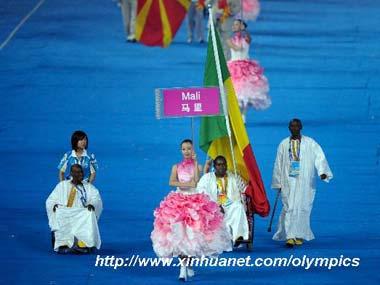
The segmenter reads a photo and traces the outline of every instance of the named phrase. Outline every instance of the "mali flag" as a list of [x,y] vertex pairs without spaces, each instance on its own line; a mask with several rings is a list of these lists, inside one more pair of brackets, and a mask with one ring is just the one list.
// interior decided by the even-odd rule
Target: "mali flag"
[[[228,118],[230,123],[232,140],[234,151],[237,171],[248,183],[248,187],[245,193],[252,199],[252,211],[264,217],[269,214],[270,208],[261,176],[242,118],[237,99],[226,63],[218,34],[216,32],[216,39],[220,62],[222,76],[228,109]],[[227,160],[229,170],[233,170],[233,164],[229,139],[227,131],[225,116],[216,116],[212,117],[205,117],[201,119],[200,134],[200,148],[208,154],[212,159],[219,155],[223,155]],[[212,42],[212,37],[210,32],[206,63],[204,81],[204,86],[218,86],[217,67],[215,57],[215,53]]]
[[166,47],[170,44],[181,24],[191,4],[191,0],[138,0],[137,7],[136,30],[136,40],[148,46],[159,46]]

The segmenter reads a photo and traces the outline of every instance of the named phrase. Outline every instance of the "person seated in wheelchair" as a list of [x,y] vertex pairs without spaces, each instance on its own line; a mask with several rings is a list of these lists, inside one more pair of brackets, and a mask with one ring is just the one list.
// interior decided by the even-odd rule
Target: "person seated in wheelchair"
[[244,204],[242,200],[242,196],[246,189],[247,185],[240,176],[229,171],[227,171],[227,162],[224,156],[218,156],[213,160],[214,171],[206,173],[202,176],[197,185],[197,192],[207,194],[210,198],[212,200],[218,203],[224,213],[224,218],[226,225],[230,228],[231,232],[232,240],[235,246],[239,245],[241,241],[249,239],[249,228]]
[[73,164],[70,169],[71,179],[59,182],[46,201],[46,208],[49,222],[49,226],[52,232],[52,240],[54,250],[60,253],[88,253],[94,248],[100,249],[101,241],[97,222],[102,212],[102,201],[98,190],[91,184],[83,180],[83,170],[80,164]]

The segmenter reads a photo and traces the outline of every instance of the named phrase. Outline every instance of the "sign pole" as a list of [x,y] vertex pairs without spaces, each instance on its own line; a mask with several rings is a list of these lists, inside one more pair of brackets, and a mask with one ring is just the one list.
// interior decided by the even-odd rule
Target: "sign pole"
[[194,117],[191,117],[191,136],[193,144],[194,144]]

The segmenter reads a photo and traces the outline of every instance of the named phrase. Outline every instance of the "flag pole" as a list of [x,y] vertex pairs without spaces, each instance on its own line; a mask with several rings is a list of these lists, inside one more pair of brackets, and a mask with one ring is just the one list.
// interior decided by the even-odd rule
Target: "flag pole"
[[194,119],[195,118],[191,117],[191,137],[193,144],[194,142]]
[[211,5],[208,6],[209,14],[209,20],[211,27],[211,34],[215,60],[216,64],[217,75],[218,79],[218,83],[222,101],[223,110],[225,117],[227,132],[228,133],[230,149],[233,163],[233,167],[235,175],[236,175],[237,171],[236,162],[233,147],[231,131],[229,118],[228,113],[228,109],[226,97],[220,64],[220,60],[219,55],[216,39],[215,28],[212,15],[211,6]]

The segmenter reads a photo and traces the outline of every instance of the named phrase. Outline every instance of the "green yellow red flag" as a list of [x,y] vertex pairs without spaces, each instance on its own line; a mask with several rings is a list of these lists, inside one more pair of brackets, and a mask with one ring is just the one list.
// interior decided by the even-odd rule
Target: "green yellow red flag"
[[[248,183],[246,195],[250,197],[252,202],[252,211],[261,216],[268,216],[270,208],[261,176],[242,118],[237,99],[224,56],[223,51],[218,34],[215,32],[215,37],[223,85],[225,91],[228,114],[227,118],[230,124],[232,145],[234,156],[231,153],[230,140],[226,123],[226,116],[221,116],[205,117],[201,119],[200,134],[200,148],[208,154],[212,159],[219,155],[226,157],[229,169],[233,171],[233,159],[235,160],[237,171]],[[207,55],[204,78],[204,86],[219,86],[216,55],[212,39],[212,32],[209,36]]]

